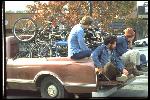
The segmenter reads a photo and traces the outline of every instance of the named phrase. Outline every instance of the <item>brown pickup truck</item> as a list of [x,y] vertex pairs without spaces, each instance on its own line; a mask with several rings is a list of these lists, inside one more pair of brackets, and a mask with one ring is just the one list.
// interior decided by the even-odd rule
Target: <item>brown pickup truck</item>
[[12,89],[31,90],[40,91],[41,93],[41,97],[46,98],[65,98],[69,93],[72,94],[76,94],[91,93],[93,98],[94,97],[105,97],[117,91],[117,90],[135,80],[135,77],[127,80],[126,82],[110,81],[100,81],[95,73],[95,67],[92,60],[89,58],[87,58],[79,60],[73,60],[67,57],[57,57],[37,58],[23,58],[11,59],[15,56],[19,49],[18,48],[18,43],[14,36],[8,36],[10,37],[6,37],[6,61],[7,61],[6,65],[7,85],[6,84],[7,89]]

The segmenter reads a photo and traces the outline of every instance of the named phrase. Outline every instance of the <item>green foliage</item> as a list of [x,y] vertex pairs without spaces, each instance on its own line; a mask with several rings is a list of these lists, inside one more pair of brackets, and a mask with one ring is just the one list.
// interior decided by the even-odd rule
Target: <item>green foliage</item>
[[145,20],[137,18],[133,19],[128,19],[126,22],[127,27],[131,27],[134,28],[137,32],[138,34],[139,32],[139,36],[138,37],[140,38],[144,38],[145,35],[148,34],[148,22]]

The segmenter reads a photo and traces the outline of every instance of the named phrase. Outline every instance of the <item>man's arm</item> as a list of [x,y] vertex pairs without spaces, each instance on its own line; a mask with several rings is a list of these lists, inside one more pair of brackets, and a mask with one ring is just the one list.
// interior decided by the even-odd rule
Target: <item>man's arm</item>
[[128,48],[130,49],[134,48],[132,46],[132,41],[129,41],[128,44]]
[[119,44],[124,42],[124,38],[122,36],[118,36],[117,39],[117,43]]
[[101,53],[102,49],[101,46],[99,46],[92,52],[91,56],[95,66],[98,67],[102,67],[101,62],[99,60],[99,56],[100,56],[102,52]]
[[86,46],[84,38],[84,33],[80,30],[79,32],[78,30],[77,36],[79,45],[82,50],[88,50],[90,49]]
[[124,64],[122,60],[118,57],[116,56],[116,52],[117,51],[113,50],[113,58],[114,56],[113,60],[117,68],[118,69],[122,72],[124,68]]
[[116,56],[116,52],[114,50],[115,61],[117,69],[121,71],[123,74],[128,75],[128,71],[125,69],[125,65],[122,60],[118,57]]
[[123,64],[122,60],[117,57],[116,60],[116,65],[118,69],[122,72],[124,68],[124,64]]

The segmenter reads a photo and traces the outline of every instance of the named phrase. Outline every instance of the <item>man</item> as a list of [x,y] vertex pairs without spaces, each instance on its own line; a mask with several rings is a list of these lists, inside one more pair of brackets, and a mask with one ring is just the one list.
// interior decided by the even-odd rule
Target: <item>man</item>
[[140,54],[140,66],[137,67],[137,70],[141,71],[146,72],[148,71],[148,67],[147,66],[148,60],[146,60],[146,58],[145,54]]
[[[125,75],[126,77],[129,74],[124,65],[122,61],[117,57],[114,49],[116,46],[117,37],[115,36],[108,36],[104,39],[104,43],[99,46],[92,52],[91,56],[93,60],[95,66],[96,66],[95,70],[96,72],[104,74],[107,78],[111,80],[115,80],[117,76],[121,76],[121,73]],[[122,80],[121,78],[117,81],[121,80],[120,81]]]
[[[147,62],[145,54],[140,54],[140,66],[137,66],[137,69],[141,71],[146,71],[147,72],[148,71],[147,64],[148,60]],[[136,38],[136,34],[137,34],[135,29],[133,31],[135,32],[135,36]],[[132,41],[135,41],[135,37],[134,40]]]
[[[140,65],[140,53],[136,50],[132,50],[132,42],[135,36],[135,33],[132,28],[126,28],[124,31],[124,35],[122,36],[118,36],[117,38],[116,49],[116,53],[118,57],[122,59],[125,64],[127,64],[129,62],[133,62],[136,66],[137,67],[141,66]],[[136,75],[140,75],[144,73],[138,71],[138,70],[135,71]]]
[[68,38],[68,57],[71,57],[71,59],[77,59],[75,60],[81,59],[86,57],[90,57],[92,51],[86,46],[84,39],[84,29],[86,28],[90,28],[88,27],[92,24],[93,20],[92,17],[88,16],[84,16],[80,22],[80,23],[74,26],[71,31]]

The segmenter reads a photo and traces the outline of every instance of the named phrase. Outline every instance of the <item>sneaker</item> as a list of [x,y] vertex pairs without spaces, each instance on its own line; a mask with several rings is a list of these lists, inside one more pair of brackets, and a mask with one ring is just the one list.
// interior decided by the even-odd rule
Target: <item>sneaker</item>
[[142,71],[134,70],[133,73],[134,76],[139,76],[144,74]]
[[143,64],[142,67],[148,67],[148,65],[147,64]]
[[116,77],[116,81],[120,81],[123,82],[127,81],[128,77],[126,75],[122,74],[122,76],[118,77]]
[[136,65],[137,70],[141,71],[139,70],[141,70],[141,65]]
[[127,76],[128,78],[129,79],[135,77],[133,74],[131,74]]
[[147,67],[143,67],[142,66],[141,71],[146,72],[148,71],[148,68]]

